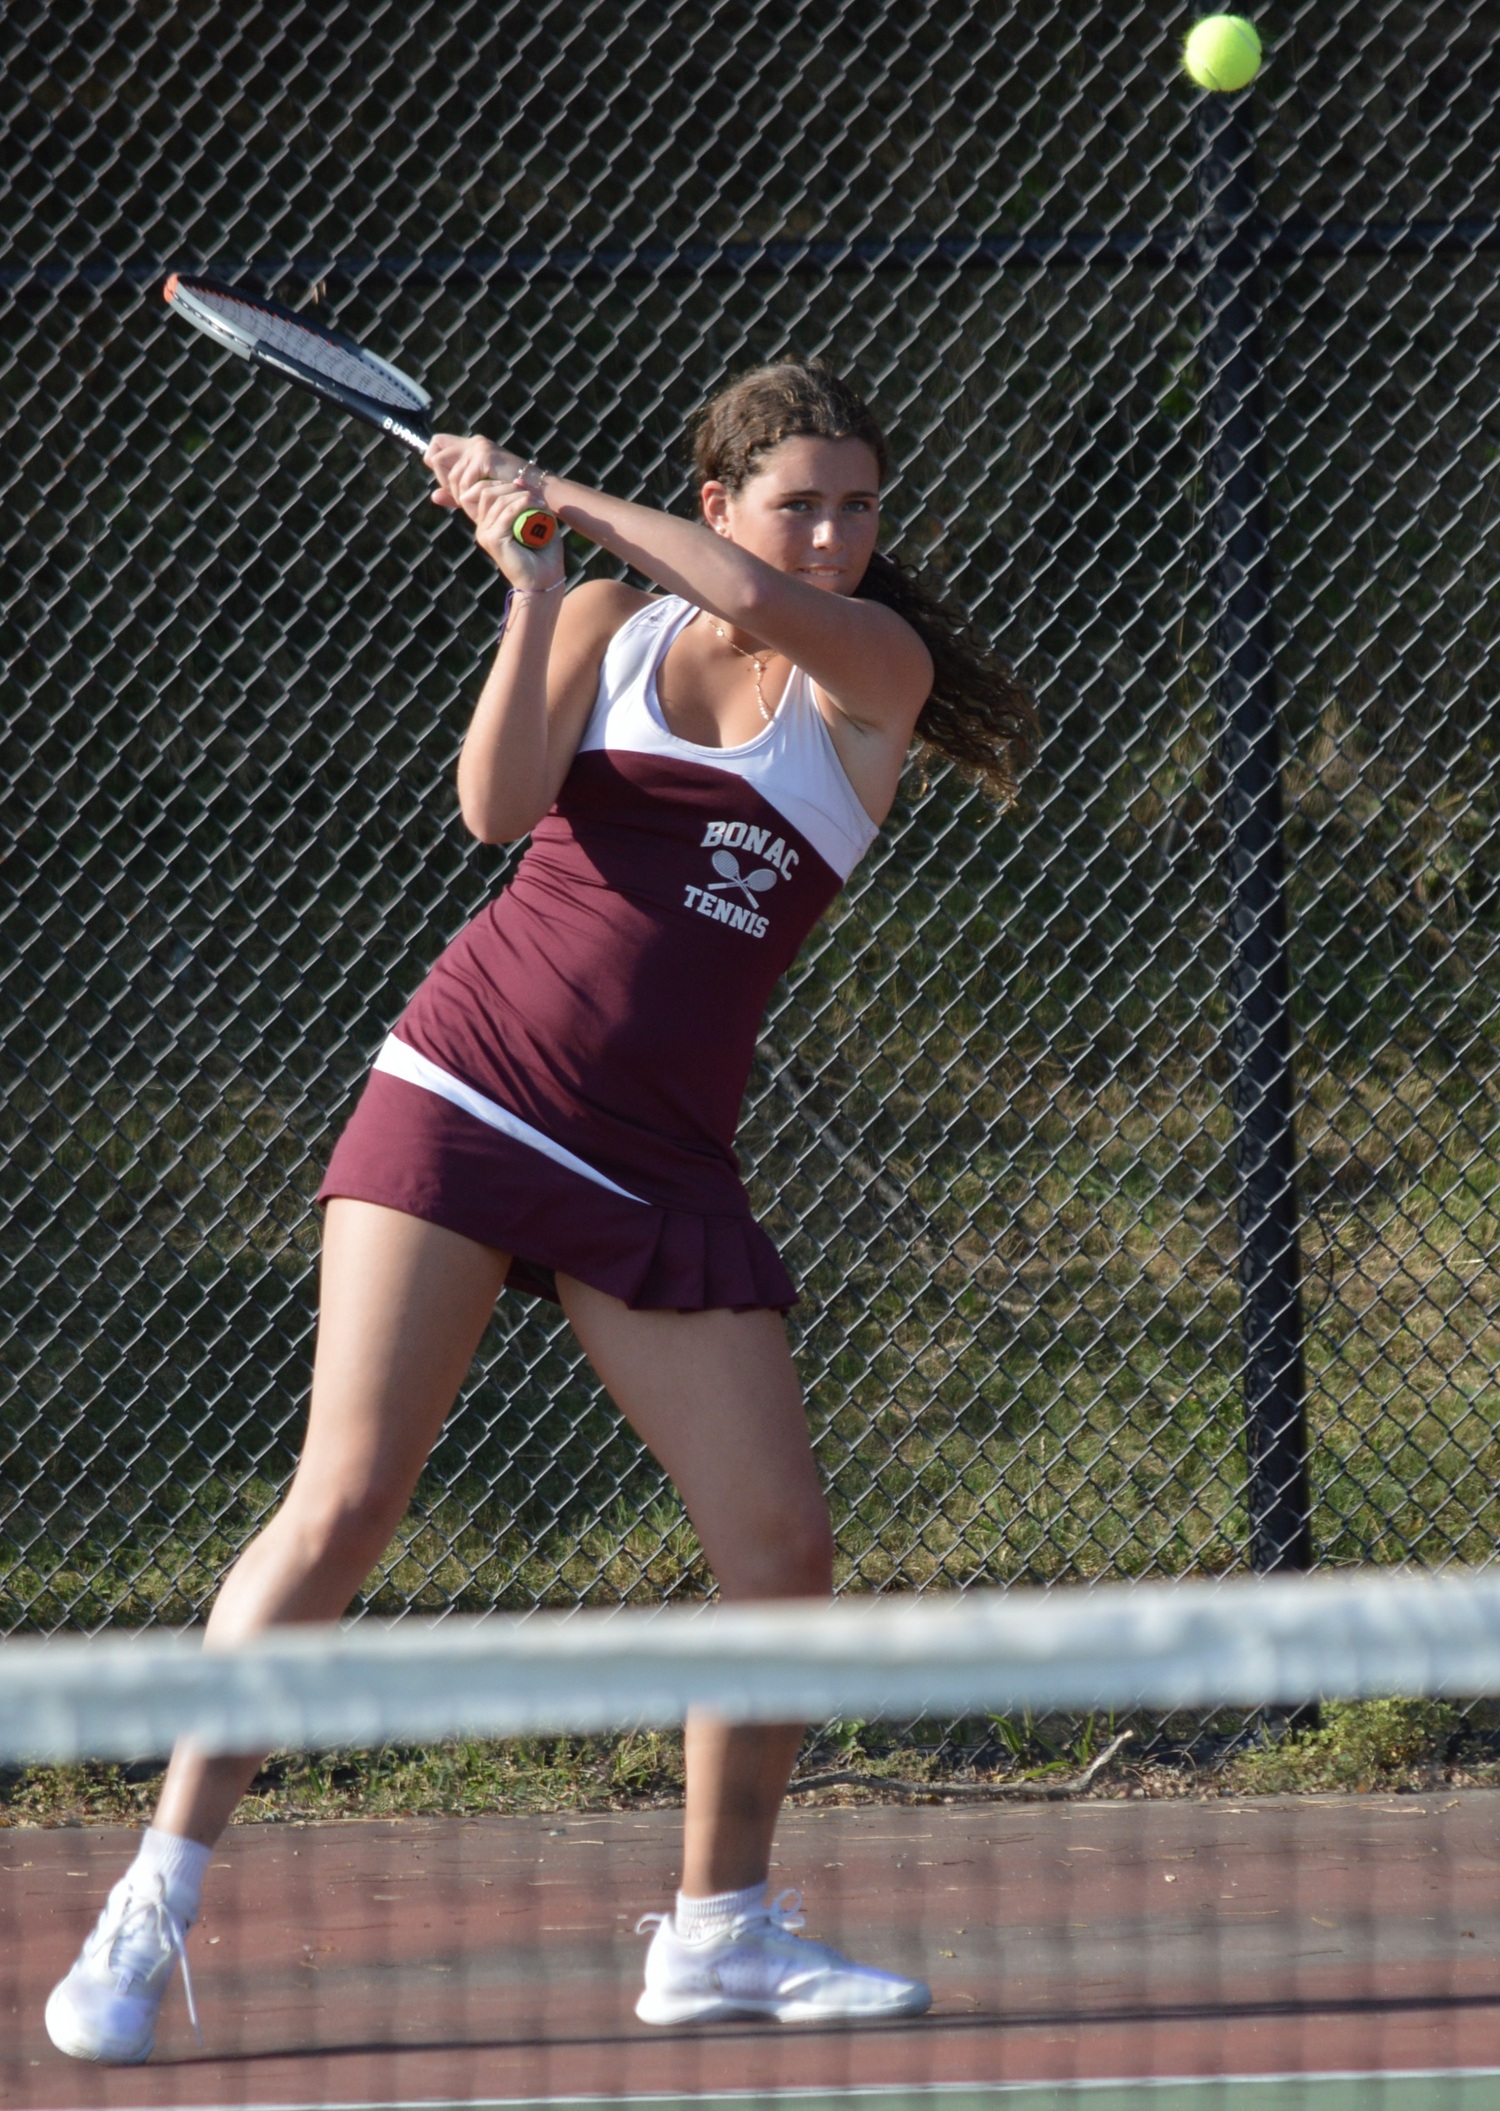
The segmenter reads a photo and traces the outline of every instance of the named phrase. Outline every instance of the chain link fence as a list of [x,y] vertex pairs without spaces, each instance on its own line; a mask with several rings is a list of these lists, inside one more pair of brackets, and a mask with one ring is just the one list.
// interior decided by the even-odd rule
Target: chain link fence
[[[1174,69],[1181,23],[1130,0],[603,5],[446,0],[403,12],[149,0],[16,0],[0,25],[8,494],[3,526],[3,1190],[0,1618],[9,1630],[194,1618],[285,1482],[299,1436],[315,1306],[315,1176],[385,1028],[435,953],[508,872],[457,825],[451,765],[497,624],[496,582],[402,456],[172,326],[157,291],[170,267],[198,263],[318,310],[431,384],[445,412],[623,493],[685,508],[684,421],[727,372],[788,347],[830,356],[871,390],[896,443],[887,542],[934,566],[1031,677],[1049,736],[1018,817],[1000,819],[952,777],[911,778],[881,841],[771,1007],[742,1133],[751,1194],[805,1290],[793,1324],[852,1588],[1220,1570],[1244,1564],[1249,1530],[1225,1044],[1226,934],[1210,674],[1194,94]],[[1253,92],[1263,224],[1277,683],[1283,735],[1314,1549],[1320,1561],[1489,1559],[1500,1511],[1498,599],[1497,19],[1465,0],[1279,0],[1259,14],[1270,60]],[[602,1400],[551,1310],[508,1298],[368,1604],[476,1608],[701,1590],[697,1551],[676,1503]]]

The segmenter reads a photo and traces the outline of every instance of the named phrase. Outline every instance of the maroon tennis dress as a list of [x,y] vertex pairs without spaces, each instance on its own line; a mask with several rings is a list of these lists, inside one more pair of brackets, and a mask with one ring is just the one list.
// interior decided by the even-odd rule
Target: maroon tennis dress
[[655,673],[672,640],[698,611],[667,596],[642,607],[609,642],[591,720],[554,807],[538,826],[511,883],[445,950],[388,1037],[329,1166],[319,1200],[342,1196],[383,1204],[513,1255],[508,1284],[555,1300],[555,1273],[573,1276],[640,1309],[789,1308],[797,1293],[772,1242],[752,1217],[732,1146],[759,1026],[770,992],[877,833],[841,766],[806,674],[794,669],[772,723],[741,747],[703,749],[669,731],[656,694]]

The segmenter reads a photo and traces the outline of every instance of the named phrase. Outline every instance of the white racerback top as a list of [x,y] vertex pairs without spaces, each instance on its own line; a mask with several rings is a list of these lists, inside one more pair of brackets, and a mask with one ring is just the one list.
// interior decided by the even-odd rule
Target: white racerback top
[[842,880],[847,879],[878,833],[846,774],[816,699],[810,676],[794,667],[772,721],[750,741],[731,747],[706,747],[684,740],[668,727],[657,695],[656,676],[672,642],[700,611],[680,596],[655,598],[626,622],[610,641],[603,661],[597,698],[578,753],[608,749],[674,758],[738,777],[797,829]]

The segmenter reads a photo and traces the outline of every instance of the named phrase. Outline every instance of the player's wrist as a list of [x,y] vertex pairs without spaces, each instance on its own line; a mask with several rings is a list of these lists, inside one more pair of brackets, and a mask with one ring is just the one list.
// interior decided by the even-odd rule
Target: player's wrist
[[525,479],[540,501],[545,502],[546,509],[562,520],[560,508],[589,495],[592,488],[571,474],[544,467],[533,459],[528,458],[524,470]]
[[502,613],[500,635],[502,640],[515,621],[525,619],[529,609],[536,604],[555,613],[560,604],[558,597],[562,594],[568,583],[565,575],[548,586],[526,586],[512,585],[507,592]]

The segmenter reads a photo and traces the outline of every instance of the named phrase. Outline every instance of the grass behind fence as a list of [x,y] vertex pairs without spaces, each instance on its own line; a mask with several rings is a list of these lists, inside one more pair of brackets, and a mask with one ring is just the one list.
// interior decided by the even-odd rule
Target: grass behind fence
[[[945,783],[916,792],[774,1006],[745,1135],[755,1200],[806,1288],[795,1328],[851,1583],[897,1585],[1235,1567],[1246,1546],[1212,754],[1191,345],[1181,343],[1183,287],[1164,286],[1134,345],[1075,288],[1012,281],[994,300],[1049,305],[1069,353],[1021,424],[1005,393],[1034,387],[1007,355],[987,370],[1009,450],[966,495],[969,560],[997,601],[1054,611],[1042,628],[1051,745],[1020,823],[993,824]],[[0,1625],[192,1618],[290,1470],[309,1361],[316,1173],[368,1047],[495,867],[458,843],[445,777],[474,663],[477,588],[434,537],[396,524],[395,477],[340,433],[324,465],[382,531],[368,571],[296,467],[309,418],[246,396],[220,422],[190,539],[170,462],[160,485],[109,487],[96,520],[62,514],[36,605],[7,618],[15,768],[18,992],[4,1124],[9,1393],[0,1410]],[[1500,907],[1493,538],[1476,431],[1474,478],[1437,496],[1418,448],[1380,455],[1348,420],[1349,378],[1302,279],[1273,354],[1285,433],[1277,524],[1316,1544],[1324,1560],[1490,1558],[1497,1517],[1496,973]],[[509,1300],[370,1603],[479,1606],[704,1589],[681,1514],[581,1374],[551,1315]],[[1469,433],[1481,398],[1482,301],[1434,308],[1421,277],[1360,285],[1392,387],[1430,343],[1445,417]],[[180,649],[175,553],[191,542],[193,650]],[[119,573],[103,603],[80,595],[98,544]],[[1372,573],[1367,526],[1384,518],[1401,532]],[[403,614],[409,576],[425,584],[421,635]],[[657,347],[648,307],[629,326]]]

